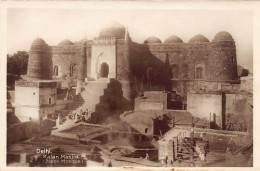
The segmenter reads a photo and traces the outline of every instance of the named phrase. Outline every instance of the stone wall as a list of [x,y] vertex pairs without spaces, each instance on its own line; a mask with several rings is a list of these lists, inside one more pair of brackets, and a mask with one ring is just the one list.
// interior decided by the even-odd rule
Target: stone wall
[[202,119],[203,118],[209,120],[210,122],[214,121],[214,117],[215,118],[215,122],[219,128],[222,128],[222,94],[193,94],[189,93],[188,95],[187,102],[187,111],[191,113],[192,115]]
[[164,104],[165,104],[164,100],[160,99],[148,99],[140,98],[136,98],[135,101],[135,109],[136,111],[151,110],[164,110]]
[[241,85],[240,90],[244,90],[249,92],[252,93],[253,93],[253,76],[248,76],[246,77],[241,77]]
[[56,104],[57,96],[57,89],[55,88],[40,88],[39,91],[39,104],[40,106],[49,105],[54,105]]
[[[80,59],[81,51],[81,45],[79,44],[75,44],[77,45],[64,45],[52,46],[52,50],[53,70],[53,76],[55,77],[62,77],[63,75],[67,75],[72,76],[75,80],[77,77]],[[86,72],[89,76],[90,72],[91,56],[91,52],[92,42],[87,42],[86,55],[87,53],[87,70]],[[54,73],[54,67],[57,66],[58,68],[58,75],[56,76]]]
[[244,132],[248,131],[252,131],[253,125],[253,106],[251,106],[252,98],[252,94],[226,94],[225,112],[225,116],[224,120],[225,124],[227,130],[244,131]]
[[133,86],[131,74],[131,63],[130,59],[131,49],[131,42],[130,40],[119,39],[116,43],[116,79],[120,81],[122,85],[123,94],[124,98],[130,102],[130,104],[132,100],[135,95],[133,92]]
[[[109,53],[105,55],[115,56],[116,60],[115,64],[109,64],[110,70],[118,80],[122,80],[122,74],[127,63],[126,55],[126,51],[129,50],[130,60],[130,68],[132,76],[132,82],[136,93],[143,91],[148,90],[146,85],[148,80],[147,75],[147,69],[150,65],[153,69],[152,75],[150,80],[154,90],[163,90],[169,81],[170,79],[177,80],[189,80],[193,81],[198,80],[215,81],[216,83],[219,81],[224,81],[237,80],[237,74],[236,47],[234,41],[205,42],[197,43],[174,43],[170,44],[166,43],[148,44],[140,44],[129,41],[127,49],[124,39],[102,38],[95,38],[92,43],[89,41],[87,45],[87,54],[88,58],[87,63],[87,71],[89,76],[92,69],[92,76],[95,69],[96,68],[93,63],[96,63],[96,57],[102,52]],[[59,76],[70,73],[71,66],[76,64],[76,71],[79,62],[81,45],[76,44],[74,45],[52,46],[53,63],[59,67]],[[116,44],[114,55],[104,49],[110,44]],[[202,78],[197,79],[196,74],[196,68],[200,67],[202,68]],[[144,85],[140,88],[140,84]],[[77,71],[74,76],[76,77]],[[177,88],[174,85],[173,88]]]
[[129,124],[133,131],[133,132],[137,132],[145,135],[148,136],[152,137],[154,132],[154,124],[152,119],[151,114],[144,113],[140,112],[133,112],[120,117],[123,119],[122,120]]
[[116,64],[117,78],[118,80],[122,80],[122,75],[124,64],[125,48],[125,41],[123,40],[117,40],[116,47]]
[[[188,92],[206,92],[219,91],[219,90],[227,87],[222,87],[222,85],[228,84],[228,91],[231,87],[230,85],[238,83],[237,73],[236,50],[235,43],[232,41],[227,41],[225,42],[192,43],[154,44],[143,44],[131,43],[131,66],[133,73],[134,90],[139,94],[146,90],[149,90],[147,75],[147,67],[152,66],[153,70],[151,82],[151,90],[163,90],[167,89],[167,85],[169,85],[173,91],[177,91],[177,94],[181,95],[182,101],[186,104]],[[197,80],[196,73],[196,67],[203,67],[202,76],[203,78]]]
[[7,130],[8,134],[7,135],[7,144],[11,144],[26,140],[27,139],[31,138],[33,134],[33,130],[37,128],[37,125],[35,123],[31,122],[22,122],[24,123],[20,123],[14,124],[8,127]]
[[19,119],[22,122],[29,121],[30,119],[34,119],[38,120],[41,117],[46,117],[50,114],[54,114],[55,112],[55,106],[57,98],[57,88],[56,90],[57,84],[54,82],[34,82],[22,81],[18,81],[17,83],[16,81],[15,92],[15,114]]
[[204,66],[204,76],[206,77],[200,79],[220,81],[221,80],[237,80],[237,73],[236,50],[235,43],[231,41],[224,42],[220,42],[198,43],[187,43],[179,44],[181,43],[169,44],[148,44],[148,48],[144,46],[138,50],[145,51],[145,54],[150,56],[150,58],[155,57],[164,63],[168,60],[165,58],[169,58],[169,64],[171,68],[175,67],[173,77],[175,79],[196,79],[196,67],[201,65]]
[[136,111],[155,110],[165,110],[167,109],[168,99],[169,94],[161,92],[151,91],[150,92],[146,92],[144,93],[144,97],[135,98],[135,109]]
[[[244,93],[236,93],[230,94],[232,93],[204,94],[197,94],[189,93],[187,103],[188,105],[187,110],[194,116],[208,120],[211,122],[214,121],[214,113],[216,116],[216,120],[217,128],[219,128],[234,131],[240,131],[244,132],[251,131],[252,129],[253,108],[252,103],[253,99],[252,94]],[[211,121],[210,119],[211,116]]]
[[79,64],[80,54],[80,46],[70,45],[72,46],[53,46],[52,49],[52,53],[53,67],[57,66],[58,68],[58,77],[60,77],[64,75],[71,75],[71,67],[74,66],[75,68],[73,74],[74,78],[75,77],[77,76],[77,72],[76,67],[78,68]]

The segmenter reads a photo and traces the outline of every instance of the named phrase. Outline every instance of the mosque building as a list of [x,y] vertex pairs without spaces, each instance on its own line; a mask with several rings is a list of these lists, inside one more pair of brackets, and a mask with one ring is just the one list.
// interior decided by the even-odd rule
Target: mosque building
[[[123,98],[131,103],[135,97],[142,95],[144,91],[169,91],[174,92],[181,104],[178,108],[183,109],[187,109],[187,93],[192,92],[212,92],[222,90],[225,86],[239,83],[237,72],[237,68],[236,47],[235,42],[230,33],[224,31],[217,33],[212,41],[200,34],[196,35],[187,42],[183,42],[180,38],[174,35],[170,36],[163,42],[158,38],[153,36],[149,37],[142,43],[133,42],[127,28],[119,23],[114,22],[102,29],[97,37],[92,40],[85,40],[74,42],[65,39],[55,46],[48,46],[43,39],[38,38],[32,43],[29,58],[29,62],[27,76],[27,81],[23,80],[16,83],[16,90],[23,89],[22,91],[29,87],[35,87],[28,90],[28,93],[38,93],[37,98],[36,108],[39,114],[41,110],[53,112],[51,106],[55,103],[56,85],[55,81],[51,80],[53,78],[61,80],[68,75],[73,80],[74,84],[77,88],[77,93],[81,93],[84,89],[84,83],[94,81],[114,79],[121,84]],[[22,99],[19,99],[23,107],[16,109],[25,111],[30,109],[26,104],[22,104]],[[29,100],[28,103],[32,104]]]
[[[128,80],[131,81],[132,89],[132,97],[135,97],[137,91],[144,91],[147,86],[143,86],[143,90],[139,90],[141,86],[136,86],[143,82],[144,85],[148,81],[147,74],[147,68],[152,66],[152,74],[151,78],[152,90],[160,90],[164,89],[164,84],[171,84],[170,89],[177,92],[186,102],[186,93],[191,90],[205,90],[203,89],[217,90],[223,84],[237,83],[238,79],[237,74],[237,70],[236,47],[235,42],[230,34],[224,31],[216,34],[214,38],[211,42],[203,35],[199,34],[190,39],[186,44],[177,36],[171,36],[163,42],[158,38],[152,36],[146,39],[143,44],[132,42],[126,27],[118,23],[111,23],[100,31],[99,36],[86,42],[86,79],[93,80],[97,80],[101,78],[113,78],[119,80],[120,82]],[[56,46],[52,46],[53,66],[54,76],[59,77],[63,75],[69,75],[76,79],[80,62],[80,53],[81,45],[78,41],[74,43],[68,40],[64,40]]]

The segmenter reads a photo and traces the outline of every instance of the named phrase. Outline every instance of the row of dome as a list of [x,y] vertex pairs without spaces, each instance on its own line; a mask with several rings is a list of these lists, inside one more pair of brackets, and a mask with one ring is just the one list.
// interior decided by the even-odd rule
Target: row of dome
[[[233,41],[233,39],[231,35],[229,33],[225,32],[220,32],[214,37],[213,42],[216,41]],[[198,34],[189,40],[189,43],[205,42],[209,42],[209,40],[207,38],[200,34]],[[172,35],[174,36],[171,36],[164,41],[164,43],[183,43],[183,42],[178,36]],[[152,36],[148,38],[144,41],[144,44],[158,43],[162,43],[162,42],[159,38]],[[57,45],[61,46],[66,45],[73,45],[74,43],[67,39],[62,41]],[[38,38],[33,42],[34,46],[36,44],[46,44],[44,40],[40,38]]]
[[[214,39],[212,40],[213,42],[222,41],[234,41],[232,37],[228,32],[223,31],[215,35]],[[198,34],[189,40],[189,43],[193,43],[206,42],[210,42],[206,37],[200,34]],[[183,43],[183,42],[178,36],[172,35],[163,42],[166,43]],[[162,42],[159,38],[152,36],[148,38],[144,41],[145,44],[154,43],[162,43]]]
[[[117,22],[112,22],[101,30],[99,34],[100,37],[109,37],[124,38],[126,30],[126,29],[123,25]],[[213,41],[233,41],[231,34],[225,31],[223,31],[218,33],[217,33],[214,38]],[[190,39],[189,43],[202,42],[209,42],[209,40],[207,38],[200,34],[197,35]],[[166,43],[183,43],[183,42],[179,37],[172,35],[174,36],[171,36],[163,42]],[[158,38],[153,36],[148,38],[143,42],[146,43],[162,43],[162,41]]]
[[[122,39],[125,37],[126,29],[123,25],[117,22],[113,22],[102,29],[99,34],[99,37],[114,37],[118,39]],[[226,32],[227,31],[223,31],[216,34],[213,40],[213,42],[216,41],[234,41],[230,33]],[[204,42],[209,42],[209,40],[204,36],[200,34],[198,34],[189,40],[189,43]],[[174,36],[171,36],[164,41],[164,43],[183,43],[183,42],[179,37],[172,35]],[[162,43],[162,41],[158,38],[153,36],[148,38],[144,41],[145,45],[147,43]],[[58,44],[61,45],[74,45],[72,44],[74,43],[69,40],[63,40],[63,41]],[[38,40],[36,39],[33,44],[35,43],[37,44],[41,43],[45,44],[44,40]]]

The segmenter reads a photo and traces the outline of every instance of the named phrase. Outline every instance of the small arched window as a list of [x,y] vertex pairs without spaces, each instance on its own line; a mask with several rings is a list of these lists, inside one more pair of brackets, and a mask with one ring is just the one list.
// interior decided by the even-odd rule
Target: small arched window
[[53,74],[54,76],[58,76],[58,66],[55,65],[53,69]]
[[76,64],[71,64],[70,71],[70,75],[71,77],[75,76],[77,72],[77,68]]

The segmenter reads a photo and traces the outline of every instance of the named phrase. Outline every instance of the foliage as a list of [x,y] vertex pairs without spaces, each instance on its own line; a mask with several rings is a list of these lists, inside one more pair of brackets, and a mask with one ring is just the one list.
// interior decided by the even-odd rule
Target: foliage
[[248,76],[249,74],[249,70],[247,69],[242,69],[241,77]]
[[12,73],[10,74],[16,75],[18,76],[23,75],[27,73],[27,68],[29,55],[28,52],[24,51],[18,51],[18,52],[12,55],[7,55],[7,73]]

